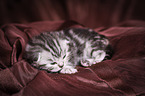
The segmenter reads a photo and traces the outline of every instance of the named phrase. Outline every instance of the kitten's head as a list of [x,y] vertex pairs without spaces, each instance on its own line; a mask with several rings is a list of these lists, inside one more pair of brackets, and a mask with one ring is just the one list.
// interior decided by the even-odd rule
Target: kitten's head
[[53,72],[59,72],[68,62],[68,56],[65,54],[64,54],[60,56],[59,57],[55,56],[49,52],[45,51],[43,51],[43,52],[39,54],[37,62],[37,67],[39,67],[41,69],[48,70],[46,71]]

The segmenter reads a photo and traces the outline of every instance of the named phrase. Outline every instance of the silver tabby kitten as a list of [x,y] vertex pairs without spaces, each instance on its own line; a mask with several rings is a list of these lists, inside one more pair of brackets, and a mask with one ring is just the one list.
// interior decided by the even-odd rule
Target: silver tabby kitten
[[70,74],[75,73],[77,72],[76,65],[80,64],[83,66],[90,66],[94,64],[98,63],[102,61],[107,57],[111,57],[110,56],[112,52],[108,39],[104,36],[97,33],[91,29],[71,28],[68,29],[59,31],[47,32],[42,33],[39,35],[31,39],[28,43],[25,50],[26,51],[24,57],[25,58],[34,66],[39,69],[41,69],[45,70],[49,72],[59,72],[65,74]]

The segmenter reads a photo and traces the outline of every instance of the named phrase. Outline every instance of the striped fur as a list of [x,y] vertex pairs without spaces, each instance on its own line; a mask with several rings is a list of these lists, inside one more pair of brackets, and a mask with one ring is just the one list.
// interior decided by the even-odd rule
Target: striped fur
[[34,66],[39,69],[46,70],[49,72],[58,72],[66,74],[70,74],[75,73],[77,72],[76,65],[80,64],[83,66],[90,66],[93,64],[99,63],[108,57],[112,57],[111,56],[112,51],[110,46],[109,41],[106,37],[95,32],[91,29],[69,28],[71,29],[61,30],[62,31],[46,32],[40,34],[40,35],[33,38],[29,41],[26,47],[24,58],[25,58]]

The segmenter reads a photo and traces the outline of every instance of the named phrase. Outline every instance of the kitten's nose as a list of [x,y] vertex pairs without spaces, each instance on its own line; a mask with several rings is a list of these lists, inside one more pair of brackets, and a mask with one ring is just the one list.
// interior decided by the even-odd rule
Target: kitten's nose
[[58,66],[62,68],[64,64],[63,63],[59,63]]

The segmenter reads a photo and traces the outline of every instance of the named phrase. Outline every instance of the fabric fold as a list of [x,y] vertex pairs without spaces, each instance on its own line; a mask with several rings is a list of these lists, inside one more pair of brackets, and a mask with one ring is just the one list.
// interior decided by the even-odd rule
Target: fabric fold
[[108,37],[114,50],[114,54],[111,60],[106,60],[102,62],[87,68],[82,67],[78,65],[78,73],[69,75],[65,74],[52,73],[48,73],[45,71],[39,70],[34,68],[22,57],[24,53],[25,47],[27,43],[32,37],[37,35],[44,31],[48,31],[61,30],[67,28],[74,27],[81,28],[85,28],[84,26],[78,23],[71,21],[60,21],[54,22],[46,21],[44,22],[37,22],[29,24],[9,24],[1,27],[0,34],[0,91],[0,96],[2,93],[2,96],[6,94],[11,96],[52,96],[56,95],[63,96],[79,96],[81,95],[86,96],[90,95],[91,96],[97,96],[95,95],[104,96],[133,96],[143,94],[145,93],[145,83],[143,82],[145,79],[143,76],[145,76],[144,70],[144,66],[145,62],[143,58],[145,57],[144,47],[145,41],[145,29],[142,27],[122,27],[124,26],[119,27],[103,28],[103,27],[94,29],[99,33]]

